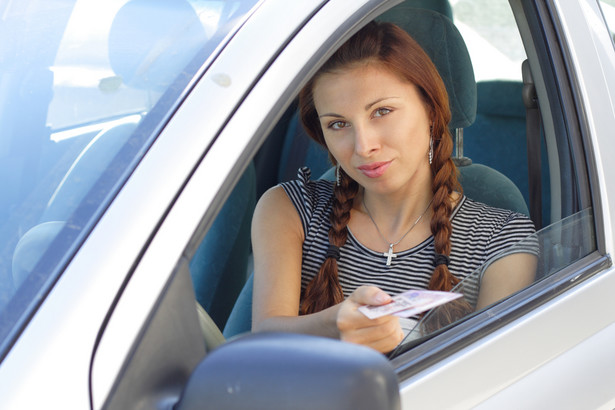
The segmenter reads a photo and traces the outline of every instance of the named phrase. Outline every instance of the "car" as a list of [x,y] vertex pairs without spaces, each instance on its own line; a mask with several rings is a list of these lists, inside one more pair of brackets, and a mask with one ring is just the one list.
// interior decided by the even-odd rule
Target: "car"
[[[0,407],[14,409],[267,408],[403,409],[614,408],[615,274],[612,261],[615,239],[615,171],[608,154],[614,152],[615,106],[615,4],[608,0],[177,0],[37,1],[1,2],[0,117]],[[533,284],[487,307],[453,321],[440,321],[450,304],[432,308],[394,351],[386,355],[346,342],[307,335],[251,332],[251,262],[250,223],[256,200],[270,187],[295,177],[298,167],[309,166],[314,178],[332,178],[328,155],[305,136],[297,117],[297,96],[302,86],[344,41],[373,19],[396,22],[417,40],[435,62],[449,90],[460,180],[467,197],[529,215],[538,232],[514,245],[538,249],[538,267]],[[456,287],[460,293],[480,285],[480,270]]]

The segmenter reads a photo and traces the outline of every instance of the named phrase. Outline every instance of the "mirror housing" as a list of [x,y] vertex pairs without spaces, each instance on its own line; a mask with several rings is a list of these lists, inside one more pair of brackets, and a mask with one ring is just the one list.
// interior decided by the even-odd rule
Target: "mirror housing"
[[295,334],[273,333],[258,333],[245,336],[225,344],[208,354],[193,372],[175,410],[212,409],[264,409],[275,410],[327,408],[338,409],[400,409],[400,399],[397,378],[391,365],[384,355],[366,347],[321,337]]

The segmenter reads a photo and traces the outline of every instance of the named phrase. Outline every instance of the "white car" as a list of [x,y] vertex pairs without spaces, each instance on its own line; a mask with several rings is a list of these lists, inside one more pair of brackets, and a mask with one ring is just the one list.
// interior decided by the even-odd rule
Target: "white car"
[[[10,409],[194,409],[415,408],[426,409],[615,409],[615,270],[612,265],[615,235],[615,161],[608,160],[615,149],[615,49],[609,24],[615,24],[615,2],[606,0],[108,0],[0,1],[0,407]],[[256,200],[265,189],[295,176],[298,166],[310,166],[313,176],[327,178],[328,158],[302,132],[295,113],[298,90],[337,47],[372,19],[392,21],[409,31],[434,60],[449,90],[461,181],[467,197],[528,214],[539,232],[526,240],[540,247],[535,283],[491,306],[435,329],[429,324],[447,305],[430,310],[397,349],[385,356],[367,348],[330,339],[290,334],[251,334],[250,220]]]

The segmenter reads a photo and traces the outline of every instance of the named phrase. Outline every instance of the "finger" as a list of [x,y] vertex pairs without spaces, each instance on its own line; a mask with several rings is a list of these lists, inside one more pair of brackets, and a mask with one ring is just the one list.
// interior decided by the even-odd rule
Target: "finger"
[[[340,338],[345,341],[369,346],[373,347],[393,344],[395,346],[400,342],[403,337],[403,333],[397,317],[389,316],[370,321],[370,326],[351,329],[341,333]],[[381,348],[376,349],[381,351]]]
[[391,351],[397,347],[404,339],[404,333],[400,328],[399,331],[389,337],[374,341],[367,346],[370,347],[382,353],[387,353]]
[[360,305],[382,305],[391,302],[392,299],[391,296],[377,287],[373,286],[367,286],[365,285],[358,288],[350,295],[349,299],[356,303]]
[[385,334],[382,332],[377,333],[382,337],[371,337],[363,339],[361,343],[357,342],[359,340],[354,338],[342,339],[349,342],[363,345],[374,349],[380,352],[385,353],[389,352],[398,346],[402,341],[404,337],[403,331],[399,329],[389,334]]

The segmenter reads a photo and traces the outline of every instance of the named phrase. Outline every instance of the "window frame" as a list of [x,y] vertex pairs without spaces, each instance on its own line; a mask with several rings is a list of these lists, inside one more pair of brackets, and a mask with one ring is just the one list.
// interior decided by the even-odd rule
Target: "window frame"
[[[573,201],[565,204],[560,197],[558,203],[564,206],[564,215],[568,216],[595,204],[588,166],[590,159],[586,152],[586,140],[581,123],[584,119],[581,101],[574,87],[574,74],[566,57],[566,47],[562,40],[551,0],[546,3],[532,0],[510,0],[533,71],[540,70],[542,77],[534,79],[537,89],[543,120],[546,116],[550,123],[545,124],[545,133],[562,137],[558,142],[565,145],[567,150],[558,152],[558,164],[565,160],[572,165],[571,174],[584,191],[561,192],[562,199],[567,195],[572,196]],[[600,208],[594,210],[594,228],[597,250],[550,276],[538,282],[497,304],[392,359],[400,380],[407,380],[518,319],[530,314],[539,307],[611,266],[611,262],[604,252],[603,234]],[[564,115],[551,114],[556,110]],[[562,180],[557,180],[557,184],[562,184]],[[562,220],[562,214],[557,219]]]

